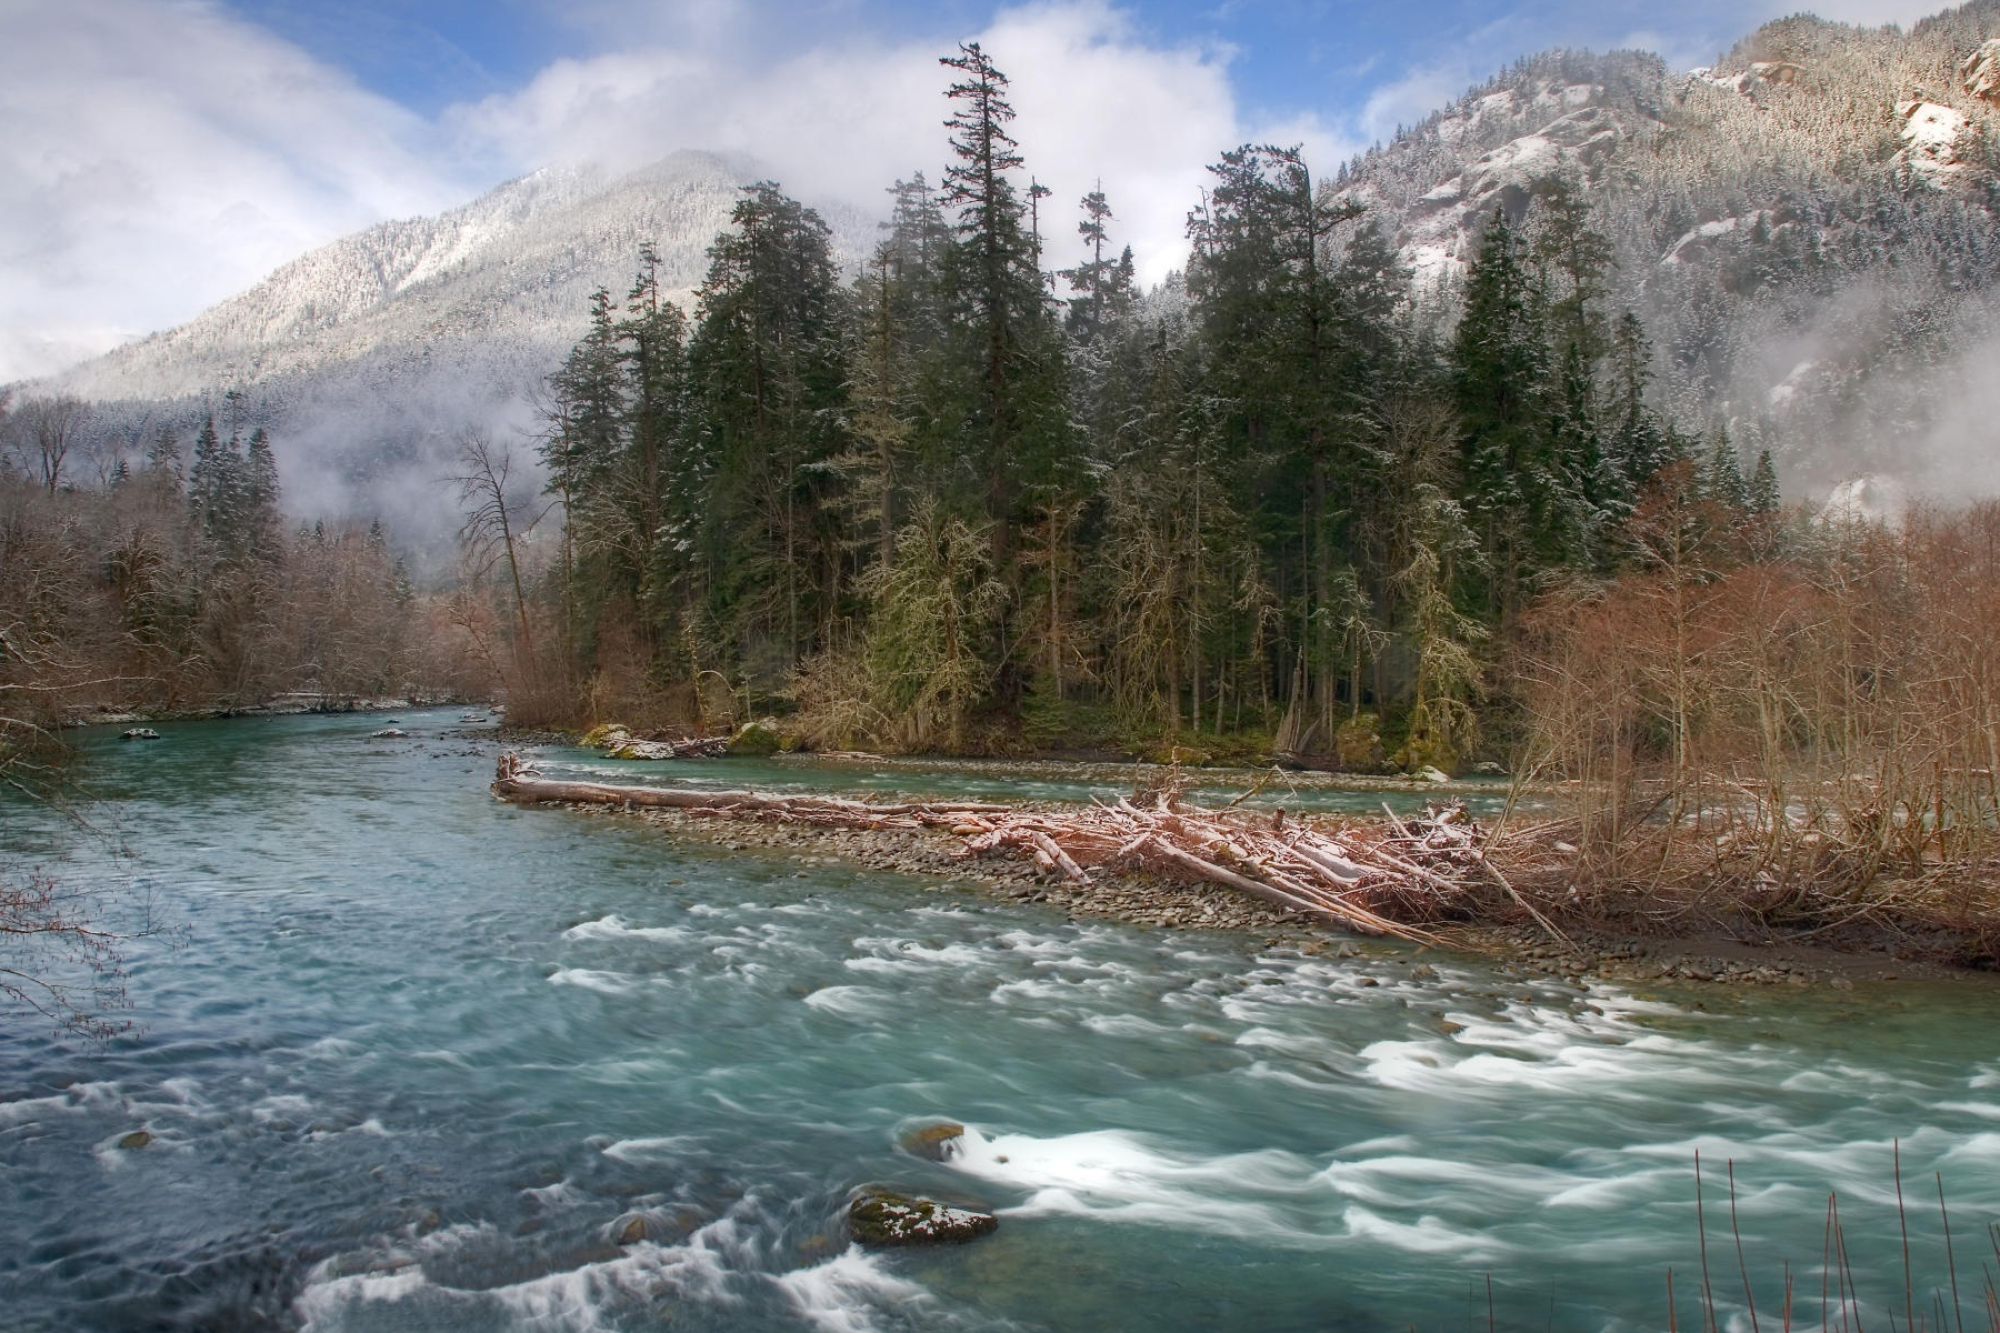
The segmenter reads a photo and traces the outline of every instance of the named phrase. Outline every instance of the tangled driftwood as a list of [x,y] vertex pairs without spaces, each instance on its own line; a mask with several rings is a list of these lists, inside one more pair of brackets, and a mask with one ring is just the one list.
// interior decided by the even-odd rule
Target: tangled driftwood
[[610,757],[631,760],[659,760],[722,757],[728,753],[731,740],[727,735],[646,740],[638,739],[622,727],[610,727],[599,733],[597,743]]
[[1278,908],[1333,922],[1356,932],[1437,943],[1426,927],[1463,913],[1496,887],[1553,933],[1554,929],[1486,859],[1486,834],[1457,807],[1434,809],[1421,818],[1334,830],[1276,813],[1210,809],[1184,804],[1174,792],[1159,793],[1142,805],[1128,799],[1057,811],[979,802],[872,802],[825,796],[618,786],[545,779],[511,753],[501,755],[493,792],[517,803],[577,803],[676,809],[695,815],[757,818],[867,829],[943,828],[960,837],[967,857],[1009,851],[1031,857],[1044,871],[1089,886],[1093,871],[1142,870],[1230,887]]

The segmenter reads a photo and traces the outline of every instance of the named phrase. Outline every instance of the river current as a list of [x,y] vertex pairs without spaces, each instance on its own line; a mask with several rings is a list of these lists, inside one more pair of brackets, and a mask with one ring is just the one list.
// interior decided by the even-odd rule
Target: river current
[[[1701,1327],[1694,1154],[1703,1156],[1710,1287],[1725,1326],[1749,1328],[1723,1176],[1734,1159],[1737,1218],[1763,1325],[1775,1327],[1788,1262],[1803,1328],[1817,1325],[1826,1195],[1838,1189],[1849,1258],[1876,1327],[1905,1316],[1891,1145],[1899,1140],[1919,1309],[1950,1289],[1933,1173],[1945,1181],[1964,1308],[1979,1324],[1983,1226],[2000,1214],[2000,995],[1984,986],[1642,991],[1534,980],[1470,959],[1370,944],[1350,958],[1234,934],[1144,931],[812,856],[696,846],[641,822],[501,806],[486,793],[495,746],[441,711],[402,715],[406,739],[373,739],[381,717],[281,718],[164,726],[160,743],[88,742],[96,832],[79,837],[36,808],[0,805],[0,849],[111,893],[110,920],[147,898],[169,932],[129,947],[134,1032],[97,1050],[18,1020],[0,1028],[0,1326],[8,1330],[1050,1330],[1487,1328],[1519,1329],[1666,1329],[1669,1265],[1685,1326]],[[847,1244],[839,1214],[850,1189],[873,1181],[997,1210],[999,1232],[965,1247],[868,1253]],[[724,761],[644,766],[651,779],[981,792],[1004,784],[973,769],[887,775]],[[969,1126],[960,1155],[932,1163],[898,1147],[908,1129],[936,1117]],[[643,771],[552,750],[549,771]]]

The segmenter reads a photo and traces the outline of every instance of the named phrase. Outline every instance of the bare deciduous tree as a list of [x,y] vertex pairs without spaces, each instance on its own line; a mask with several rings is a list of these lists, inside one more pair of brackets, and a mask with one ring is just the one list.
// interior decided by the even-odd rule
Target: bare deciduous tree
[[524,513],[529,502],[514,492],[512,449],[496,445],[485,431],[477,428],[467,431],[460,441],[459,472],[450,479],[457,486],[465,518],[458,536],[473,578],[482,578],[498,566],[504,565],[510,582],[514,615],[521,646],[520,660],[526,675],[534,676],[536,660],[532,626],[522,569],[521,541],[536,519]]
[[89,405],[72,395],[23,399],[5,418],[14,449],[22,458],[24,466],[50,494],[60,487],[65,461],[81,441],[91,416]]

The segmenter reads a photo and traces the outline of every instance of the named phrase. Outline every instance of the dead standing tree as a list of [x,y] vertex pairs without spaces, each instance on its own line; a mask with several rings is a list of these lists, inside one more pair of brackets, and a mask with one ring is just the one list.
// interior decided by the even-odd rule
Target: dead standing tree
[[524,518],[525,503],[509,491],[512,478],[512,450],[504,446],[496,448],[486,431],[474,428],[460,439],[459,473],[449,479],[457,486],[465,518],[458,535],[474,579],[482,578],[499,565],[506,567],[521,650],[514,655],[522,676],[531,681],[536,677],[537,660],[521,564],[520,542],[539,516]]

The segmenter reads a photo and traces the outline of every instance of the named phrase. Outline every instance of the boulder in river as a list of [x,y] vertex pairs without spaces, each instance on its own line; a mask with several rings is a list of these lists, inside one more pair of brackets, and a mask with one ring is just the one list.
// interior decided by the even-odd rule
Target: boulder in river
[[147,1147],[153,1141],[153,1136],[147,1131],[142,1129],[130,1132],[118,1139],[115,1146],[119,1149],[128,1151],[141,1149]]
[[913,1155],[933,1161],[943,1162],[959,1154],[963,1150],[962,1140],[965,1130],[964,1125],[949,1121],[940,1121],[921,1126],[902,1135],[900,1141],[901,1146]]
[[791,748],[775,718],[767,718],[745,723],[737,730],[728,743],[728,754],[735,756],[765,757]]
[[121,740],[157,740],[161,738],[160,733],[149,727],[135,727],[121,733]]
[[848,1210],[848,1225],[855,1242],[873,1248],[965,1243],[996,1231],[999,1219],[991,1214],[953,1207],[931,1199],[905,1195],[880,1187],[866,1187],[853,1199]]

